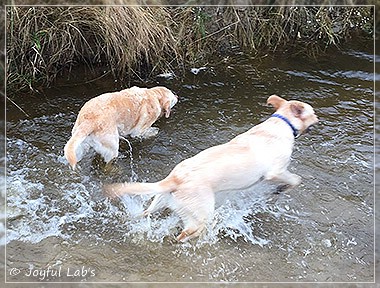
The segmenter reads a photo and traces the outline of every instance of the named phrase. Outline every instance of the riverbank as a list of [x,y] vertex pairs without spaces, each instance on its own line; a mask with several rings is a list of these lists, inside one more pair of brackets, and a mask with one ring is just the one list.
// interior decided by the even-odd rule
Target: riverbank
[[22,90],[35,90],[36,85],[50,86],[58,76],[81,63],[96,71],[96,67],[105,67],[119,79],[146,79],[159,74],[173,72],[179,76],[187,67],[206,65],[211,58],[224,57],[238,53],[249,53],[256,56],[272,53],[286,53],[290,55],[306,54],[315,58],[328,48],[341,45],[353,38],[362,37],[368,39],[373,37],[373,26],[374,8],[369,6],[339,6],[332,7],[314,6],[206,6],[159,7],[75,6],[40,6],[28,7],[15,6],[7,8],[6,14],[7,20],[7,93]]

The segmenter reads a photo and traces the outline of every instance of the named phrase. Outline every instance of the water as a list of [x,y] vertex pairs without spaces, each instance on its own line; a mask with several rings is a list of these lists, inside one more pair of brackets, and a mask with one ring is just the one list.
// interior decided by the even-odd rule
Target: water
[[[374,236],[373,113],[374,109],[373,72],[374,59],[369,49],[349,49],[330,53],[317,61],[297,58],[264,58],[258,61],[241,54],[204,67],[194,67],[185,78],[161,75],[155,82],[132,84],[143,86],[165,85],[181,96],[169,119],[160,119],[155,125],[160,128],[159,134],[153,139],[121,141],[120,154],[112,171],[106,174],[91,154],[81,161],[82,171],[71,172],[63,156],[63,147],[68,139],[78,111],[85,101],[104,92],[120,90],[124,85],[108,76],[86,84],[79,71],[76,79],[42,91],[39,96],[21,95],[15,100],[29,116],[7,104],[7,237],[1,240],[7,246],[6,281],[170,282],[211,282],[228,281],[251,282],[370,282],[374,280]],[[183,227],[179,217],[167,209],[144,219],[139,216],[150,201],[150,197],[126,196],[121,199],[108,200],[101,193],[102,183],[125,181],[156,181],[165,177],[177,163],[211,146],[223,143],[264,120],[273,112],[264,102],[272,94],[307,102],[314,107],[321,123],[308,134],[297,139],[290,170],[303,178],[299,187],[278,195],[273,193],[275,186],[263,182],[248,190],[218,195],[215,216],[202,237],[180,245],[174,239]],[[43,276],[47,269],[57,272]]]

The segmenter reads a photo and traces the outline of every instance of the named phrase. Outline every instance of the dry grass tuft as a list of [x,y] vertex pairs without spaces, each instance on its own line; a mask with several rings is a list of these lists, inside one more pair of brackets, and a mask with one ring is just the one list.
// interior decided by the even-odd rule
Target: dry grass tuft
[[[27,7],[9,6],[6,11],[7,25],[7,84],[9,89],[32,88],[37,83],[48,85],[61,73],[80,63],[86,63],[89,67],[106,66],[118,77],[145,78],[162,72],[179,71],[184,67],[195,64],[202,65],[217,54],[232,53],[237,50],[251,53],[287,51],[289,53],[307,53],[315,56],[329,46],[336,45],[360,32],[371,37],[374,11],[371,7],[277,6],[227,6],[197,7],[185,6],[181,7],[133,6],[71,6],[41,6]],[[108,0],[99,0],[99,4],[113,4]],[[123,0],[118,1],[123,4]]]
[[11,7],[8,11],[8,18],[7,53],[9,61],[8,66],[8,86],[20,81],[31,88],[34,80],[51,83],[59,72],[81,62],[92,65],[105,63],[117,75],[122,77],[126,75],[147,73],[149,67],[150,72],[155,72],[155,69],[164,68],[174,62],[181,62],[176,59],[179,55],[176,50],[175,40],[166,26],[159,21],[168,16],[165,9],[158,8],[120,7]]

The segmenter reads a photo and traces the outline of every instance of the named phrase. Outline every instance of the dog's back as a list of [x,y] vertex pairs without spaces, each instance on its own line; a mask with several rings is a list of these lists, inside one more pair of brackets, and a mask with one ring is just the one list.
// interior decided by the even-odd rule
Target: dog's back
[[[71,167],[75,169],[77,164],[90,146],[94,147],[96,151],[102,155],[106,159],[113,157],[115,153],[107,153],[107,149],[102,149],[102,145],[100,141],[97,141],[96,137],[93,137],[92,141],[86,141],[88,137],[92,134],[102,137],[103,134],[114,134],[118,131],[112,128],[116,126],[116,121],[117,121],[115,113],[116,107],[118,105],[117,100],[120,92],[115,93],[106,93],[93,98],[86,102],[80,110],[73,128],[71,137],[64,148],[64,154]],[[106,153],[111,155],[109,157],[105,157]],[[118,134],[116,138],[118,142]]]
[[119,146],[119,136],[149,137],[157,134],[158,129],[150,127],[158,118],[164,114],[168,118],[171,108],[177,103],[177,96],[168,89],[164,87],[145,88],[133,87],[121,91],[103,94],[91,99],[84,104],[79,113],[72,131],[72,136],[65,146],[64,151],[65,156],[72,168],[75,169],[77,163],[90,145],[98,153],[102,156],[106,163],[117,157]]

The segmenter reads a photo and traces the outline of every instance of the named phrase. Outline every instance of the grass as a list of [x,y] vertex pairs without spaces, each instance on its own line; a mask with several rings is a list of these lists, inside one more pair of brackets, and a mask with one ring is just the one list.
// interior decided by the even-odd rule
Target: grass
[[[6,10],[7,54],[7,83],[8,91],[16,91],[20,89],[34,90],[36,85],[49,85],[63,72],[83,63],[90,67],[108,67],[117,78],[147,78],[163,72],[183,71],[188,66],[205,64],[212,58],[241,51],[252,54],[285,52],[291,55],[297,53],[307,54],[315,57],[329,47],[340,45],[350,38],[362,35],[371,38],[373,34],[373,11],[372,7],[348,6],[344,7],[308,6],[180,6],[173,7],[141,6],[102,6],[98,7],[72,6],[32,6],[28,7],[10,6]],[[99,0],[97,4],[112,4],[107,0]]]

